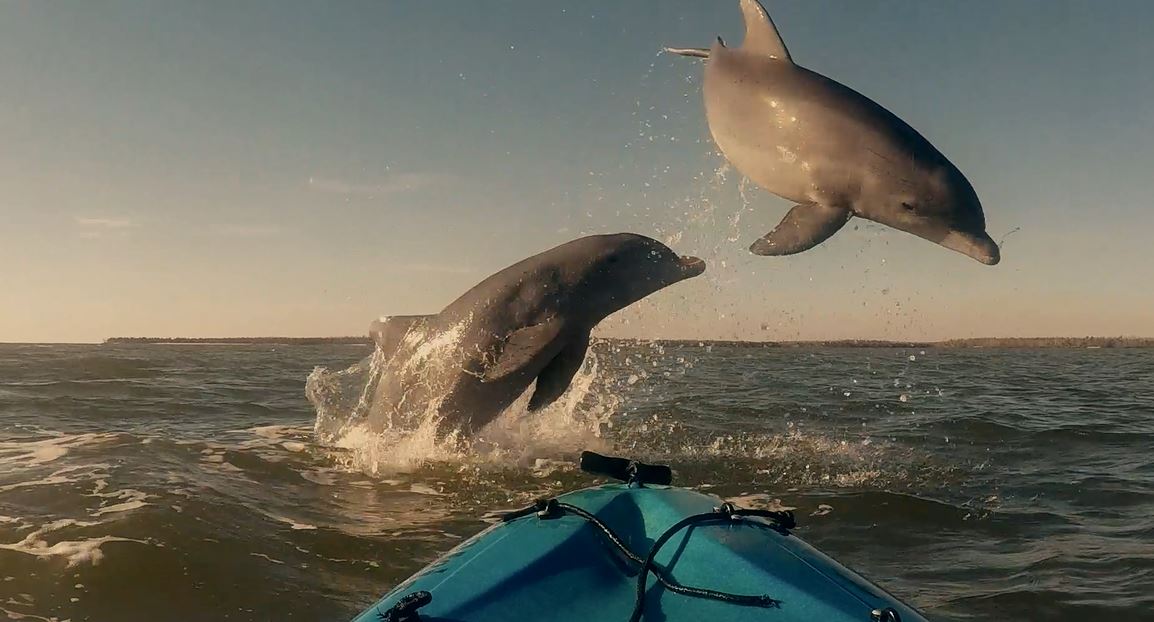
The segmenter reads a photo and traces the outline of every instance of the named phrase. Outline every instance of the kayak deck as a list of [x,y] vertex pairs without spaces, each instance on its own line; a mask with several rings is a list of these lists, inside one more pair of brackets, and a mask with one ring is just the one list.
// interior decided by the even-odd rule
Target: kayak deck
[[[628,559],[596,525],[572,512],[560,512],[553,518],[540,518],[534,513],[492,527],[468,540],[403,583],[359,616],[355,622],[376,622],[404,596],[423,590],[432,594],[432,601],[419,610],[422,621],[505,621],[526,615],[538,620],[627,620],[635,605],[640,564]],[[770,609],[669,592],[650,572],[645,597],[643,620],[752,620],[856,622],[925,621],[919,613],[770,521],[758,517],[692,526],[673,534],[654,559],[680,585],[738,594],[769,597],[778,604]],[[560,495],[557,500],[587,510],[608,527],[635,554],[645,559],[655,541],[678,521],[692,515],[712,512],[719,499],[683,488],[610,484]]]

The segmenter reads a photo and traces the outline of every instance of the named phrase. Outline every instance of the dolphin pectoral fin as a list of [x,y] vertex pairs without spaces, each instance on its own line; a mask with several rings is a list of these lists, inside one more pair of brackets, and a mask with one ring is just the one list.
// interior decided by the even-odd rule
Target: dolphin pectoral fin
[[774,23],[762,5],[756,0],[741,0],[741,8],[746,28],[745,37],[741,45],[742,49],[767,55],[774,58],[792,63],[792,59]]
[[848,222],[853,213],[848,209],[817,204],[798,204],[791,209],[775,229],[751,245],[750,250],[753,254],[765,256],[778,256],[795,254],[809,249],[828,239]]
[[564,322],[555,317],[540,323],[519,329],[509,334],[500,352],[490,364],[486,365],[481,376],[482,382],[490,382],[502,379],[521,370],[555,343],[562,330]]
[[688,57],[704,58],[708,59],[711,51],[707,48],[675,48],[667,47],[662,50],[666,52]]
[[585,334],[582,338],[568,343],[548,364],[537,377],[535,390],[528,404],[528,411],[534,412],[551,404],[564,394],[583,362],[587,351],[589,335]]

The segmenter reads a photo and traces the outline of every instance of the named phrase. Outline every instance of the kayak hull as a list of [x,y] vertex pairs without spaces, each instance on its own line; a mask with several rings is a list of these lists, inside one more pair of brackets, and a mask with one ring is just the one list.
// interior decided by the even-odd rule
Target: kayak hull
[[[489,527],[399,585],[355,620],[359,622],[376,622],[400,599],[419,590],[431,592],[433,601],[419,610],[423,621],[504,622],[516,615],[530,615],[537,620],[627,620],[636,602],[638,564],[627,559],[594,524],[567,511],[554,518],[540,518],[533,514]],[[923,615],[801,540],[760,517],[691,526],[673,535],[654,558],[681,585],[747,595],[765,595],[780,602],[774,610],[672,593],[650,576],[645,597],[645,620],[747,620],[861,622],[877,619],[872,612],[890,609],[902,622],[925,622]],[[631,551],[644,558],[653,544],[668,528],[687,516],[711,512],[720,499],[683,488],[610,484],[560,495],[556,500],[583,508],[605,523]]]

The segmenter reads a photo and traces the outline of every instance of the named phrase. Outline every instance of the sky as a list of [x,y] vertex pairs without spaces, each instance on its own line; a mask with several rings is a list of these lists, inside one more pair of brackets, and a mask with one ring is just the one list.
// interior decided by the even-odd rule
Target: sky
[[95,342],[111,336],[313,336],[362,334],[377,315],[435,313],[489,273],[580,235],[625,231],[649,235],[709,262],[706,274],[658,293],[602,322],[601,335],[738,339],[935,339],[976,336],[1154,335],[1154,217],[1149,190],[1154,150],[1153,4],[1143,0],[972,2],[822,0],[765,2],[796,62],[863,92],[918,128],[966,174],[983,201],[989,234],[1003,243],[1002,262],[992,268],[902,232],[857,219],[826,243],[792,257],[755,257],[745,249],[782,217],[791,205],[743,180],[716,151],[704,120],[700,62],[660,53],[661,46],[707,46],[718,34],[734,46],[744,33],[737,0],[436,2],[271,0],[216,2],[0,2],[0,342]]

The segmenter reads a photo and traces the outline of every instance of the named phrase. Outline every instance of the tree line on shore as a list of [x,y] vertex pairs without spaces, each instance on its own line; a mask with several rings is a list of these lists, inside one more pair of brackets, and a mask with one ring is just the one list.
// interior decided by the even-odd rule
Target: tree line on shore
[[[607,340],[627,344],[659,343],[663,345],[688,347],[702,346],[764,348],[769,347],[839,347],[862,348],[1141,348],[1154,347],[1154,338],[1116,337],[1017,337],[1013,338],[977,338],[955,339],[934,342],[866,340],[770,341],[688,340],[661,339],[657,340],[613,339]],[[216,338],[174,337],[114,337],[103,342],[111,345],[122,344],[266,344],[289,345],[373,345],[369,336],[344,336],[340,337],[238,337]]]
[[106,339],[104,343],[109,345],[124,344],[267,344],[290,345],[326,345],[330,344],[345,345],[372,345],[372,339],[366,336],[346,336],[344,337],[227,337],[223,338],[165,337],[114,337]]

